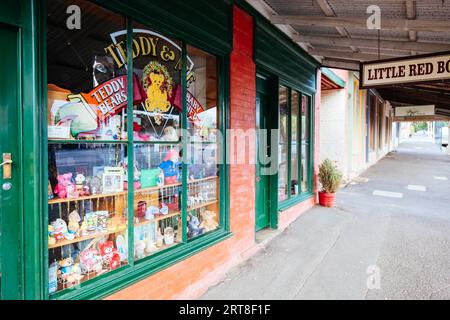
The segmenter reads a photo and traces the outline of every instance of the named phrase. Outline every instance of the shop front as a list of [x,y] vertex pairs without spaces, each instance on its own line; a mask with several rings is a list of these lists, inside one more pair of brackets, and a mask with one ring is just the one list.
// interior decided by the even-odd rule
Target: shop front
[[[2,2],[0,38],[5,45],[0,63],[2,72],[0,129],[2,164],[0,263],[2,299],[157,299],[198,297],[230,268],[259,249],[254,237],[257,230],[284,226],[314,203],[315,128],[317,63],[245,3],[224,1],[199,1],[188,3],[174,0],[158,1],[38,1]],[[242,150],[235,151],[235,131],[267,129],[262,135],[259,130]],[[230,153],[244,151],[248,160],[243,163],[230,162]]]

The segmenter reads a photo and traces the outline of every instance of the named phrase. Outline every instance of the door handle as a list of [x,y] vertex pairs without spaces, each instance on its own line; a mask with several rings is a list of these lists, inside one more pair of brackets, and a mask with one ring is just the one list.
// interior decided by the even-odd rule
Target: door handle
[[13,161],[11,159],[11,153],[3,153],[3,161],[0,165],[0,167],[3,167],[3,179],[11,179],[12,173],[12,165]]

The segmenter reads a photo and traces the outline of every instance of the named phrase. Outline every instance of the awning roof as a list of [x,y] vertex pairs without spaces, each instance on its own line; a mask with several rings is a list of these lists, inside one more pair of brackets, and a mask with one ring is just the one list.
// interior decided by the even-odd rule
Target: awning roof
[[321,69],[322,75],[321,82],[322,90],[338,89],[343,88],[345,87],[346,83],[346,81],[341,78],[334,72],[330,69],[326,67],[322,67]]

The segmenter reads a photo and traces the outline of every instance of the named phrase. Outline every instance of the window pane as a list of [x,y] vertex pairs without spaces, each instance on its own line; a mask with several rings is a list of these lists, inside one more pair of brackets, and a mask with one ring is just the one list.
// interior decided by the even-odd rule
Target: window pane
[[278,198],[281,202],[281,200],[287,199],[288,191],[288,129],[288,106],[287,102],[288,92],[286,87],[280,86],[279,91],[280,122],[279,145],[279,168],[278,172],[279,176],[278,190]]
[[181,226],[181,177],[182,171],[180,149],[179,145],[145,144],[135,144],[134,193],[134,259],[141,259],[156,252],[167,248],[182,241]]
[[[139,24],[135,24],[133,31],[133,75],[135,87],[134,91],[140,92],[142,99],[134,101],[133,122],[133,137],[135,142],[134,195],[134,257],[136,261],[161,250],[182,242],[181,196],[182,173],[180,133],[182,107],[181,72],[182,46],[180,42]],[[164,144],[149,144],[144,142],[164,141]],[[169,141],[174,143],[165,143]]]
[[124,189],[124,173],[120,163],[126,158],[126,149],[124,145],[118,144],[50,144],[48,148],[49,163],[48,182],[48,225],[49,271],[49,289],[51,293],[70,287],[127,263],[127,193]]
[[298,150],[298,145],[297,141],[298,137],[299,105],[299,93],[295,91],[292,91],[291,96],[291,191],[291,195],[296,195],[299,193],[298,182],[299,173],[298,170],[298,157],[299,159]]
[[[218,83],[217,79],[218,63],[216,57],[191,46],[187,46],[188,71],[187,76],[187,127],[189,131],[187,157],[188,164],[187,168],[188,172],[188,204],[187,239],[191,239],[199,235],[213,230],[219,227],[220,220],[219,213],[219,177],[220,141],[217,134],[217,130],[219,122],[218,97]],[[189,69],[192,64],[192,69]]]
[[309,146],[310,142],[310,112],[311,108],[310,103],[310,97],[306,96],[302,96],[302,111],[301,116],[302,120],[301,127],[301,156],[302,178],[302,184],[301,188],[303,193],[309,191],[309,173],[308,166],[309,168],[310,150]]
[[180,119],[182,108],[181,71],[182,48],[181,42],[154,31],[139,24],[135,24],[133,31],[133,76],[135,87],[135,94],[138,98],[134,99],[133,129],[134,141],[170,141],[177,142],[179,138]]
[[47,3],[47,74],[48,84],[47,88],[48,102],[48,139],[80,139],[113,140],[126,139],[126,129],[123,115],[127,103],[126,72],[123,63],[119,61],[119,52],[126,53],[125,39],[113,46],[114,37],[113,32],[125,30],[125,19],[86,1],[73,0],[70,4],[80,6],[82,15],[82,24],[80,29],[68,29],[66,12],[68,4],[62,1],[49,1]]

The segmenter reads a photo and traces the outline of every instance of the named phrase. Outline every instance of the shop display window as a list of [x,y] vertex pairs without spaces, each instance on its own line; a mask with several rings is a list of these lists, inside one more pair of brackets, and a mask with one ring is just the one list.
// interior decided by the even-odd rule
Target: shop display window
[[291,199],[301,199],[302,195],[311,193],[311,177],[309,168],[311,163],[311,145],[310,140],[311,120],[311,97],[308,95],[286,86],[279,86],[279,93],[279,161],[278,184],[279,188],[278,197],[279,203],[284,201],[289,204]]
[[[87,281],[102,275],[152,259],[155,253],[167,250],[175,246],[187,245],[196,238],[220,228],[222,219],[220,200],[223,147],[217,137],[218,130],[223,129],[220,116],[219,89],[219,59],[215,56],[165,35],[145,25],[131,21],[87,1],[74,0],[73,4],[80,7],[82,14],[82,25],[80,29],[69,30],[66,25],[65,3],[54,0],[47,0],[47,121],[48,143],[48,293],[54,294],[69,288],[77,290]],[[127,67],[132,59],[132,68]]]

